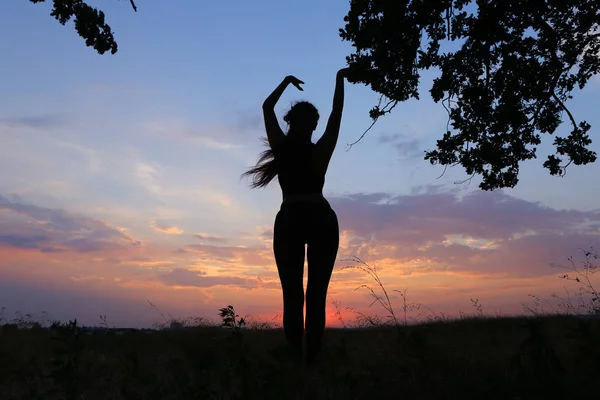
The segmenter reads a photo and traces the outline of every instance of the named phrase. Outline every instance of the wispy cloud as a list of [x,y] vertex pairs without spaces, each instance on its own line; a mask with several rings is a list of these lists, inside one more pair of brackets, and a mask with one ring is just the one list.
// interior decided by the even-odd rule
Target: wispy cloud
[[423,157],[424,153],[422,141],[415,137],[397,133],[395,134],[383,134],[378,137],[378,143],[386,145],[391,145],[397,152],[401,159],[409,159]]
[[159,90],[145,86],[137,85],[129,83],[100,82],[90,85],[90,89],[95,92],[103,93],[107,92],[116,93],[128,92],[143,93],[153,93],[159,92]]
[[67,120],[63,116],[53,115],[35,115],[31,116],[0,116],[0,125],[4,125],[11,128],[16,128],[45,129],[59,128],[67,125]]
[[263,282],[259,279],[255,278],[244,278],[232,276],[211,276],[203,271],[196,271],[178,268],[171,271],[165,274],[158,275],[157,279],[169,286],[191,286],[207,288],[217,286],[234,286],[247,288],[261,286]]
[[159,232],[166,234],[175,235],[180,235],[184,233],[183,229],[177,228],[178,227],[159,223],[155,221],[151,221],[149,225],[156,231]]
[[259,246],[248,247],[240,246],[221,246],[206,244],[191,244],[185,247],[185,250],[195,252],[203,262],[221,265],[227,264],[232,265],[236,265],[243,269],[249,266],[265,266],[272,265],[273,261],[272,250],[267,247]]
[[143,130],[155,136],[183,140],[194,143],[207,148],[219,150],[228,150],[234,148],[240,147],[238,136],[234,128],[216,125],[206,126],[198,126],[180,121],[159,121],[148,123],[143,126]]
[[395,133],[397,134],[382,134],[378,137],[377,141],[381,144],[386,144],[393,143],[399,140],[403,137],[401,134]]
[[229,239],[214,235],[212,235],[204,233],[194,234],[193,236],[203,241],[217,243],[224,243],[228,241]]
[[157,170],[154,166],[148,163],[138,162],[135,166],[134,174],[138,179],[140,184],[144,187],[150,192],[156,195],[161,195],[161,189],[156,179]]
[[237,130],[244,132],[245,131],[261,131],[264,125],[260,107],[255,107],[257,108],[251,109],[237,110],[237,115],[238,117],[236,126]]
[[59,147],[69,149],[79,154],[84,158],[89,172],[96,173],[102,171],[105,167],[104,162],[102,158],[97,151],[88,147],[75,143],[63,141],[56,141],[56,145]]

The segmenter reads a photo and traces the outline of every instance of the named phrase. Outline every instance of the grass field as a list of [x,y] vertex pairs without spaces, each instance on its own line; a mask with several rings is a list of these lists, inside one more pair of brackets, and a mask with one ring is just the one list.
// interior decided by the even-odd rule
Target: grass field
[[597,399],[600,385],[600,320],[568,316],[523,318],[472,318],[410,326],[327,330],[322,364],[311,368],[296,364],[288,358],[281,329],[263,329],[203,327],[153,331],[130,331],[119,334],[109,331],[87,332],[74,323],[54,324],[52,329],[4,329],[0,336],[0,399],[322,399],[369,399],[373,398],[438,399]]

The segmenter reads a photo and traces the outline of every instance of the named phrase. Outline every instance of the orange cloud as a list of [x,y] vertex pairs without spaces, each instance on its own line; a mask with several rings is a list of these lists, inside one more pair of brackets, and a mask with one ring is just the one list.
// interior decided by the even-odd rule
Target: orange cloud
[[156,231],[159,232],[166,234],[173,235],[180,235],[184,233],[185,232],[181,229],[174,226],[170,226],[158,223],[155,221],[151,221],[149,225]]

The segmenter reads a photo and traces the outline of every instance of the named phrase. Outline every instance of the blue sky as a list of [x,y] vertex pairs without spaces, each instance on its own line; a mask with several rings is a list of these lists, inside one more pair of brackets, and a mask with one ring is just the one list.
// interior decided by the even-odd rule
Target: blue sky
[[[270,252],[269,231],[282,196],[276,183],[264,190],[251,190],[239,175],[256,161],[263,129],[260,104],[284,76],[291,74],[305,81],[304,93],[289,87],[276,109],[280,118],[293,100],[308,99],[321,111],[320,135],[330,110],[335,74],[353,49],[337,35],[349,6],[347,0],[259,1],[250,2],[140,1],[135,14],[127,1],[90,2],[102,8],[120,46],[117,55],[100,55],[86,46],[70,24],[62,26],[49,15],[51,4],[33,4],[25,0],[6,0],[0,7],[0,51],[4,56],[0,68],[0,193],[8,206],[1,215],[3,245],[12,255],[0,263],[1,279],[33,294],[24,298],[2,293],[0,303],[24,311],[36,311],[48,302],[34,300],[40,282],[50,279],[61,290],[46,288],[48,298],[66,298],[79,291],[86,301],[115,314],[126,324],[132,314],[118,314],[159,292],[165,306],[183,313],[199,311],[192,304],[201,299],[208,313],[232,296],[246,296],[249,312],[267,315],[277,309],[280,299]],[[334,203],[344,207],[348,198],[356,201],[341,224],[344,238],[387,235],[374,226],[358,235],[361,228],[352,217],[367,215],[377,202],[391,197],[428,206],[433,215],[446,206],[434,201],[440,193],[451,193],[453,201],[469,194],[484,202],[480,215],[497,214],[501,196],[516,206],[553,215],[585,213],[592,223],[598,215],[598,166],[570,167],[565,178],[552,177],[540,166],[552,147],[548,137],[539,150],[539,158],[523,166],[518,187],[495,193],[479,193],[477,178],[469,185],[453,184],[467,177],[460,167],[449,169],[441,179],[442,167],[432,166],[422,158],[423,151],[432,148],[445,129],[446,114],[442,106],[431,101],[428,93],[434,71],[423,74],[421,100],[402,103],[349,152],[346,144],[356,140],[371,123],[367,113],[379,97],[365,86],[346,84],[346,100],[339,144],[328,171],[325,193]],[[84,251],[76,248],[77,257],[68,258],[66,252],[30,254],[22,244],[34,217],[43,211],[53,225],[58,215],[69,219],[68,238],[90,238],[100,222],[113,230],[113,239],[145,244],[126,256],[109,249]],[[600,81],[596,76],[584,91],[578,92],[568,106],[577,118],[591,122],[593,139],[600,125],[597,109]],[[424,272],[407,286],[456,288],[456,294],[468,287],[482,287],[465,271],[450,274],[442,267],[437,274]],[[399,284],[406,268],[428,271],[414,254],[394,257],[371,250],[369,260],[386,266],[390,284]],[[261,293],[237,286],[185,284],[198,278],[191,272],[234,279],[246,276],[272,279],[272,289]],[[579,232],[564,244],[563,253],[598,241],[595,231],[587,232],[583,244]],[[86,313],[89,308],[70,308],[71,300],[55,305],[57,314]],[[201,244],[207,246],[190,258],[172,256],[179,249]],[[107,290],[122,298],[120,307],[100,301]],[[337,297],[360,305],[362,298],[338,288]],[[17,220],[15,204],[29,204],[27,219]],[[224,251],[234,251],[235,268],[222,265]],[[491,292],[489,297],[508,304],[509,292]],[[162,275],[175,271],[181,279],[176,286]],[[393,242],[364,244],[380,249],[404,244]],[[446,230],[442,242],[463,233]],[[257,250],[251,255],[238,255],[238,248]],[[496,240],[482,233],[468,240]],[[344,244],[340,254],[351,255],[352,245]],[[463,217],[476,225],[478,214]],[[66,260],[77,260],[77,265],[65,267]],[[579,217],[562,223],[577,225]],[[402,232],[402,225],[385,229]],[[558,224],[552,232],[562,237]],[[511,234],[530,229],[520,226]],[[423,238],[429,247],[436,240]],[[597,141],[591,147],[600,153]]]

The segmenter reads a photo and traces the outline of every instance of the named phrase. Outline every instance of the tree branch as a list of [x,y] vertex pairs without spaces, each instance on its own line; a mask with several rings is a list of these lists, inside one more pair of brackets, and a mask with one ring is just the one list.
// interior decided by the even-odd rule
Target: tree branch
[[[369,127],[355,142],[348,144],[346,144],[350,147],[345,151],[349,151],[352,147],[354,145],[361,141],[366,134],[375,124],[379,118],[381,116],[387,113],[391,112],[391,111],[398,103],[399,102],[395,100],[391,100],[381,109],[381,114],[374,118],[373,122]],[[383,98],[383,94],[382,96],[380,96],[379,102],[377,108],[380,106]],[[391,105],[391,106],[387,111],[386,109],[386,108]]]
[[[555,93],[552,93],[553,98],[554,98],[568,115],[575,130],[579,129],[578,128],[575,120],[574,117],[570,111],[558,97]],[[562,170],[563,172],[559,175],[563,178],[566,174],[566,170],[568,166],[573,162],[572,158],[571,157],[569,161],[563,168],[562,166]]]
[[448,166],[447,163],[445,166],[444,164],[444,169],[441,175],[436,178],[437,179],[438,179],[442,178],[445,174],[447,170]]
[[558,97],[553,91],[552,96],[559,104],[568,115],[574,128],[577,129],[577,125],[575,120],[571,112],[570,111]]
[[378,119],[378,118],[379,117],[375,118],[371,125],[368,128],[355,142],[347,144],[348,148],[346,151],[349,151],[352,147],[354,145],[358,143],[366,134],[370,129],[374,126]]
[[469,183],[466,185],[470,184],[475,175],[475,173],[473,173],[470,178],[468,178],[462,181],[455,181],[454,184],[461,185],[467,182]]

